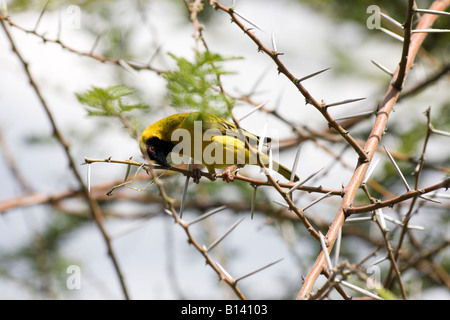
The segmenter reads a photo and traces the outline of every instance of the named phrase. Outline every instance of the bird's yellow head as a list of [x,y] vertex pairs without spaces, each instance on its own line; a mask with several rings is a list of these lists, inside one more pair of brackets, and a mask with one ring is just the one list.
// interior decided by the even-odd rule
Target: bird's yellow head
[[184,120],[190,115],[197,116],[193,113],[178,113],[159,120],[148,127],[142,134],[140,140],[140,149],[145,159],[155,161],[160,165],[167,167],[171,167],[170,166],[166,158],[176,145],[171,140],[173,132],[183,126]]
[[164,124],[159,121],[146,128],[141,136],[139,146],[142,153],[145,159],[154,161],[160,165],[166,167],[170,167],[170,166],[166,159],[168,155],[172,150],[174,148],[174,144],[170,140],[170,135],[168,140],[165,136]]

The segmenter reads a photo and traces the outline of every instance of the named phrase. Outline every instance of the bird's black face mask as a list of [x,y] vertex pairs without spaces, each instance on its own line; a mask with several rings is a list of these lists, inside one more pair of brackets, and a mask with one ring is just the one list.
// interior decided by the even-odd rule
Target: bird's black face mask
[[165,167],[170,167],[170,166],[166,159],[167,155],[171,152],[174,147],[172,143],[162,140],[156,137],[152,137],[154,138],[149,139],[146,144],[147,150],[148,155],[150,159],[155,161],[160,165],[164,166]]

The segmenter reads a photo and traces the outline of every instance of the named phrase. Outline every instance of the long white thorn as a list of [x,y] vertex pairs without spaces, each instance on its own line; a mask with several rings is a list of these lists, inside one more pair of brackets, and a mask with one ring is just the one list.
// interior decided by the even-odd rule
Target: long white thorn
[[388,230],[387,229],[385,220],[384,215],[382,211],[382,209],[377,209],[376,208],[375,213],[378,219],[383,230],[384,231]]
[[364,117],[370,115],[374,113],[374,111],[369,111],[360,113],[354,115],[346,116],[335,118],[335,122],[336,121],[351,119],[355,118]]
[[430,14],[441,15],[450,16],[450,12],[440,11],[436,10],[420,9],[414,9],[415,12],[420,13]]
[[256,205],[256,199],[257,187],[254,187],[253,194],[252,193],[251,208],[251,219],[253,219],[255,209]]
[[302,181],[297,182],[287,193],[289,194],[291,193],[299,187],[311,179],[319,173],[324,169],[324,167],[322,168],[316,172],[312,174],[304,180]]
[[373,60],[371,60],[372,63],[386,73],[391,76],[393,76],[393,72],[388,69],[384,66],[377,62]]
[[339,280],[338,283],[346,287],[363,294],[378,300],[384,300],[384,299],[375,294],[374,294],[371,292],[361,288],[348,282],[343,280]]
[[359,101],[366,99],[367,98],[355,98],[353,99],[348,99],[341,101],[325,105],[326,108],[337,106],[345,104],[347,104]]
[[289,208],[288,209],[290,208],[288,204],[287,203],[283,203],[283,202],[277,200],[273,200],[273,202],[285,208]]
[[274,265],[278,263],[284,259],[279,259],[255,270],[242,276],[237,278],[235,281],[236,282],[240,281],[241,280],[257,273]]
[[[184,209],[185,201],[187,193],[188,186],[189,184],[190,177],[189,174],[186,178],[184,187],[181,201],[180,208],[180,212],[179,214],[180,216],[181,219],[184,211]],[[191,160],[188,165],[187,170],[189,171],[190,169],[192,160]]]
[[88,193],[90,193],[91,185],[91,163],[88,163],[87,166],[87,187]]
[[375,159],[377,160],[372,161],[371,165],[369,167],[368,171],[367,171],[363,181],[362,183],[364,184],[368,183],[367,182],[370,178],[377,166],[379,162],[379,158]]
[[345,223],[355,223],[371,221],[374,219],[371,217],[359,217],[357,218],[349,218],[345,220]]
[[450,133],[445,131],[434,129],[432,129],[432,132],[439,135],[450,137]]
[[246,218],[244,217],[239,220],[225,232],[222,236],[217,239],[206,248],[207,253],[208,252],[210,251],[216,246],[227,236]]
[[323,234],[319,231],[320,241],[321,247],[325,257],[327,265],[327,267],[331,273],[331,270],[333,270],[333,268],[330,257],[328,252],[327,247],[325,243],[325,238]]
[[302,144],[300,143],[297,149],[297,150],[293,166],[291,172],[290,182],[293,182],[296,175],[296,173],[298,165],[300,154],[302,146]]
[[304,212],[309,208],[315,204],[328,197],[332,192],[331,191],[327,193],[326,194],[310,203],[310,204],[301,210]]
[[303,78],[298,79],[297,81],[300,82],[304,81],[311,78],[324,72],[330,69],[330,67],[323,69],[316,72],[303,77]]
[[262,103],[255,107],[249,112],[240,118],[239,121],[240,122],[244,119],[252,114],[268,103],[270,101],[265,101],[267,102]]
[[236,11],[237,10],[233,10],[233,13],[237,15],[241,18],[255,27],[261,31],[265,32],[264,31],[264,30],[244,16]]
[[213,209],[203,214],[194,220],[188,223],[187,225],[190,226],[209,217],[210,216],[223,210],[227,208],[226,204],[225,206],[224,204],[223,206]]
[[215,262],[215,263],[220,270],[228,279],[233,280],[233,278],[225,269],[225,268],[220,265],[219,262]]
[[384,28],[380,28],[378,29],[390,36],[402,42],[404,41],[404,38],[391,31]]
[[383,146],[388,156],[395,168],[402,181],[405,186],[408,192],[409,191],[411,190],[411,189],[406,180],[403,174],[398,166],[392,156],[389,152],[385,146]]
[[276,54],[277,51],[277,47],[276,45],[274,32],[272,32],[271,38],[273,50]]
[[450,29],[415,29],[417,30],[412,30],[412,33],[450,33]]
[[392,28],[395,33],[398,34],[403,34],[404,32],[404,28],[402,24],[389,16],[381,12],[380,13],[381,17],[385,20],[385,24]]
[[335,251],[335,256],[334,263],[336,266],[339,262],[339,258],[341,245],[342,235],[342,228],[340,228],[338,234],[338,236],[336,240]]

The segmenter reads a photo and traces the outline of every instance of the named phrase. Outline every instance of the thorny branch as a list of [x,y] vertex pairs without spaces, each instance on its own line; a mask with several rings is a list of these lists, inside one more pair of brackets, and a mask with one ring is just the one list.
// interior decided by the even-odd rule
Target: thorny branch
[[[387,124],[388,117],[394,106],[400,94],[399,89],[393,82],[388,89],[387,93],[383,102],[381,103],[373,129],[364,148],[367,152],[371,160]],[[345,209],[352,204],[357,190],[360,186],[369,166],[368,163],[363,163],[359,162],[354,174],[350,182],[347,186],[343,202],[327,234],[327,238],[330,242],[329,251],[337,237],[339,229],[341,228],[346,218]],[[403,45],[409,49],[403,51],[402,59],[406,55],[406,63],[400,65],[393,77],[397,83],[403,83],[408,71],[411,66],[418,51],[427,34],[425,33],[415,33],[410,38],[406,36],[405,41],[409,40],[411,42]],[[302,288],[299,293],[297,298],[302,299],[306,297],[310,293],[317,278],[321,272],[325,264],[323,252],[318,257],[315,263],[307,277]],[[432,26],[437,17],[433,15],[424,15],[419,22],[417,29],[426,29]],[[429,9],[443,11],[450,5],[450,1],[435,1]],[[405,29],[404,33],[411,33],[412,24],[408,23],[409,29]],[[411,0],[409,6],[413,5]],[[408,20],[413,17],[407,17]],[[410,12],[411,8],[407,10]]]
[[326,105],[317,101],[301,83],[301,79],[294,76],[281,61],[279,57],[280,53],[273,51],[266,47],[252,31],[244,25],[236,14],[233,8],[229,8],[221,4],[215,0],[210,0],[210,4],[217,9],[219,9],[229,14],[232,20],[245,34],[249,36],[256,45],[259,51],[261,51],[268,55],[276,64],[278,72],[285,75],[296,87],[304,97],[307,104],[313,105],[324,117],[327,121],[329,126],[336,130],[354,149],[360,157],[360,160],[364,162],[368,160],[367,155],[355,139],[351,136],[349,132],[342,127],[332,118],[327,109]]
[[177,224],[181,226],[184,230],[188,238],[190,243],[195,247],[197,251],[201,253],[205,259],[206,263],[216,272],[220,279],[226,282],[240,299],[244,300],[246,299],[244,295],[237,285],[237,281],[229,276],[215,263],[209,255],[207,249],[195,240],[191,234],[189,227],[189,223],[186,222],[180,218],[174,206],[174,201],[167,194],[162,181],[155,173],[152,167],[149,167],[149,171],[159,191],[161,197],[165,204],[166,208]]
[[129,295],[127,287],[124,280],[123,274],[119,266],[117,258],[112,246],[109,235],[106,230],[103,224],[103,215],[102,210],[95,199],[90,194],[78,170],[78,166],[70,153],[70,148],[68,143],[63,136],[59,129],[47,103],[42,94],[37,83],[31,73],[29,68],[29,64],[23,58],[5,22],[1,19],[0,21],[3,28],[15,54],[22,64],[29,81],[50,121],[53,131],[53,133],[64,150],[68,162],[72,172],[75,176],[89,205],[93,217],[102,235],[115,270],[120,282],[123,294],[126,299],[129,299]]
[[[154,67],[149,64],[140,64],[133,62],[129,61],[125,61],[121,58],[111,58],[100,55],[93,52],[93,50],[89,51],[81,51],[62,41],[59,37],[55,39],[50,38],[44,34],[41,34],[36,31],[36,28],[32,29],[27,29],[19,25],[12,21],[10,17],[0,14],[0,19],[4,25],[6,22],[8,25],[24,32],[28,34],[31,34],[41,39],[45,43],[52,43],[58,45],[65,50],[76,54],[80,56],[88,57],[94,59],[103,63],[110,63],[119,66],[127,68],[131,68],[135,70],[147,70],[155,72],[157,74],[161,74],[165,73],[165,71]],[[98,40],[97,38],[96,44]]]
[[[349,133],[337,124],[329,114],[325,105],[318,102],[314,99],[296,77],[292,75],[279,59],[279,53],[266,48],[255,34],[240,21],[239,16],[235,14],[234,8],[229,8],[214,0],[210,0],[210,4],[214,7],[229,14],[233,22],[257,45],[258,49],[268,55],[275,63],[279,72],[285,75],[298,89],[309,103],[319,110],[328,122],[329,126],[334,128],[352,146],[359,156],[359,160],[353,176],[346,188],[344,198],[340,208],[327,234],[328,246],[331,249],[346,218],[346,211],[353,202],[356,192],[365,176],[371,160],[376,150],[387,123],[388,117],[399,97],[405,78],[425,37],[427,33],[416,33],[412,35],[412,22],[414,1],[409,1],[406,20],[404,27],[404,44],[399,66],[393,76],[393,80],[384,99],[379,108],[373,129],[363,149]],[[325,264],[323,251],[318,257],[303,286],[298,295],[299,299],[305,298],[310,292],[315,281],[322,271]],[[425,15],[420,21],[417,29],[428,29],[434,22],[437,16]],[[449,5],[449,1],[435,1],[430,9],[442,11]]]
[[426,194],[439,189],[446,188],[450,188],[450,178],[431,186],[422,189],[412,190],[405,193],[401,195],[388,200],[375,202],[369,205],[357,207],[348,207],[344,209],[346,215],[349,216],[353,214],[360,213],[371,212],[375,210],[388,207],[392,207],[396,204],[401,203],[406,200],[411,199],[415,199],[424,194]]
[[[408,223],[418,198],[427,193],[450,186],[450,178],[426,188],[419,188],[419,177],[424,167],[429,166],[425,161],[425,152],[428,139],[433,131],[428,110],[428,130],[421,157],[417,162],[416,177],[414,188],[399,196],[391,195],[390,200],[376,201],[366,192],[371,204],[363,206],[354,206],[355,191],[360,187],[375,152],[380,148],[379,144],[390,113],[396,102],[420,90],[448,73],[448,65],[434,76],[406,92],[401,93],[404,81],[419,49],[427,33],[412,33],[414,13],[414,1],[409,0],[404,29],[403,50],[398,68],[392,75],[392,80],[384,100],[380,105],[376,113],[376,120],[367,141],[360,141],[349,135],[348,128],[366,116],[339,125],[328,112],[329,105],[315,100],[301,82],[310,76],[299,79],[295,77],[281,61],[273,38],[273,51],[263,45],[251,28],[245,27],[242,16],[233,9],[220,4],[217,0],[208,0],[212,6],[228,14],[233,22],[257,45],[258,49],[273,60],[280,74],[285,75],[304,97],[306,101],[318,110],[326,120],[330,129],[335,130],[339,135],[331,133],[331,130],[316,132],[303,125],[302,130],[273,110],[262,107],[260,109],[288,124],[299,137],[292,141],[293,145],[305,140],[313,141],[336,159],[340,159],[339,155],[318,142],[317,138],[329,141],[345,141],[358,154],[358,162],[352,178],[348,185],[341,190],[320,187],[299,186],[296,191],[302,191],[343,196],[341,206],[326,236],[328,251],[331,251],[346,218],[355,214],[370,212],[402,203],[406,200],[413,199],[407,214],[401,225],[401,236],[397,247],[393,249],[386,231],[374,213],[373,217],[382,233],[384,242],[391,264],[391,271],[385,284],[391,281],[391,276],[394,271],[400,285],[403,298],[407,298],[400,276],[402,270],[398,265],[403,240],[409,229]],[[36,28],[29,30],[15,24],[9,17],[0,15],[0,20],[15,53],[23,65],[32,86],[36,93],[50,120],[56,137],[64,149],[71,168],[81,186],[79,190],[67,191],[53,197],[45,195],[33,195],[0,203],[0,212],[14,207],[38,203],[49,203],[80,194],[87,199],[92,213],[107,245],[109,254],[121,283],[124,296],[129,298],[125,283],[111,244],[110,238],[103,225],[104,213],[97,203],[98,197],[89,192],[77,170],[77,166],[70,155],[69,145],[61,134],[45,101],[24,60],[16,47],[7,27],[12,27],[33,35],[47,42],[56,44],[73,53],[121,66],[125,65],[136,70],[148,70],[162,75],[165,71],[146,65],[142,65],[117,59],[108,58],[89,52],[82,52],[69,46],[58,38],[52,39],[36,32]],[[118,163],[145,168],[154,180],[166,210],[184,230],[190,242],[219,277],[219,279],[225,281],[240,299],[246,299],[236,283],[242,278],[234,279],[208,255],[208,250],[194,239],[189,228],[190,224],[182,219],[177,212],[175,200],[169,197],[164,187],[164,181],[158,177],[155,170],[162,168],[128,160],[124,161],[108,159],[99,160],[84,158],[87,165],[98,162]],[[319,274],[324,273],[329,281],[311,298],[326,297],[331,288],[336,288],[345,299],[349,298],[336,281],[336,277],[344,268],[331,273],[325,267],[324,255],[321,251],[296,298],[303,299],[308,297]],[[285,189],[291,189],[295,183],[282,183],[275,181],[263,166],[268,180],[257,180],[236,174],[235,179],[245,182],[254,187],[270,186],[276,189],[286,202],[290,212],[294,212],[315,239],[319,240],[319,235],[300,209],[294,203]],[[197,15],[203,4],[200,0],[184,1],[191,14],[190,18],[194,26],[194,35],[197,51],[201,42],[208,51],[208,47],[202,33],[203,29],[198,20]],[[429,29],[438,16],[425,14],[420,20],[417,29]],[[425,252],[415,259],[413,264],[418,264],[442,248],[449,245],[447,241],[434,251]],[[235,97],[228,93],[221,87],[220,89],[225,95],[256,106],[260,105],[249,96]],[[441,11],[450,5],[450,0],[434,1],[430,9]],[[163,168],[168,171],[177,172],[189,178],[191,171],[179,168]],[[221,174],[212,175],[201,171],[201,175],[211,179],[220,178]],[[398,155],[408,161],[413,161],[404,155]],[[446,173],[449,168],[437,168]],[[238,128],[240,122],[233,118]],[[324,221],[319,227],[326,228]],[[345,164],[348,169],[352,166]],[[313,219],[315,225],[319,223]],[[347,269],[351,268],[344,264]]]

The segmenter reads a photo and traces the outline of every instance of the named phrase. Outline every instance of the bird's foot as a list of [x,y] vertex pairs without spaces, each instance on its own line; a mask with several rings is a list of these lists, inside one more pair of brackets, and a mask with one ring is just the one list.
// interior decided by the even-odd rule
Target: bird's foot
[[193,168],[191,171],[191,177],[193,178],[193,182],[197,184],[199,183],[201,176],[201,169],[199,168]]
[[222,179],[228,183],[234,181],[236,173],[237,173],[237,169],[239,169],[239,167],[235,165],[225,168],[222,174]]
[[[191,177],[193,178],[193,182],[197,184],[199,183],[201,176],[202,178],[202,172],[200,168],[199,167],[195,167],[191,169]],[[206,175],[207,174],[203,175],[203,176],[207,178],[211,181],[215,181],[217,178],[215,172],[214,174]]]

